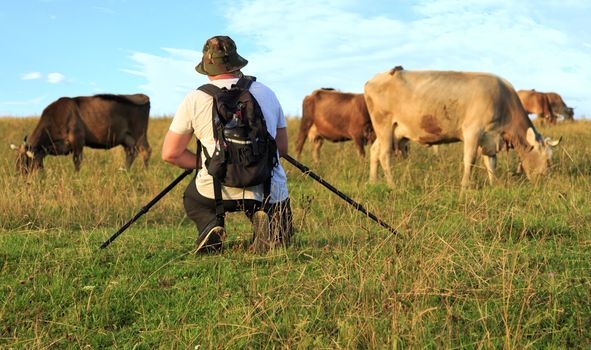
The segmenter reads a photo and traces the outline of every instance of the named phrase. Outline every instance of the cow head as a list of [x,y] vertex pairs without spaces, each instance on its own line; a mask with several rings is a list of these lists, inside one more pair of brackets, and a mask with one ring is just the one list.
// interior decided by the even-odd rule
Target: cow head
[[44,167],[43,166],[42,156],[39,152],[35,152],[31,146],[27,141],[26,135],[22,144],[18,146],[11,144],[9,147],[17,152],[16,161],[16,169],[23,174],[27,174],[34,170]]
[[565,120],[574,120],[574,108],[570,107],[566,107],[565,112],[566,115]]
[[522,156],[521,162],[526,175],[531,181],[545,175],[549,172],[551,165],[552,152],[554,151],[551,149],[559,144],[560,140],[552,140],[549,138],[544,139],[531,127],[527,128],[526,141],[530,147],[529,151],[526,151]]

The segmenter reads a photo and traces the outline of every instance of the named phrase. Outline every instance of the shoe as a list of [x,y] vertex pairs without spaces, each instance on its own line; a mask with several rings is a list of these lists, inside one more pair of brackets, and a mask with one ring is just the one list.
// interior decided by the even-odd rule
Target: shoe
[[254,213],[252,217],[253,231],[253,246],[255,253],[259,254],[263,254],[269,251],[272,245],[270,225],[269,221],[269,217],[265,211],[259,210]]
[[210,252],[217,251],[221,250],[223,240],[226,236],[224,228],[220,226],[216,226],[203,234],[201,234],[195,242],[195,252]]

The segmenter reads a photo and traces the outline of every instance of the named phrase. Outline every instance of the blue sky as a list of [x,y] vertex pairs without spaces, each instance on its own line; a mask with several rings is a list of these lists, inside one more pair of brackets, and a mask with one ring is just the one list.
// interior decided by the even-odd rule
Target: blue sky
[[145,93],[151,97],[153,116],[172,115],[187,92],[206,82],[206,78],[193,71],[205,40],[214,35],[227,34],[236,41],[239,53],[250,61],[243,71],[274,89],[288,115],[300,115],[302,98],[319,87],[333,87],[343,91],[362,92],[364,83],[377,73],[401,64],[405,69],[431,69],[490,72],[507,79],[517,88],[559,92],[569,106],[575,106],[575,117],[591,116],[591,0],[573,0],[554,1],[536,0],[428,0],[406,1],[301,0],[203,1],[181,0],[158,1],[148,0],[0,0],[0,116],[39,115],[45,106],[62,96],[76,96],[100,93]]

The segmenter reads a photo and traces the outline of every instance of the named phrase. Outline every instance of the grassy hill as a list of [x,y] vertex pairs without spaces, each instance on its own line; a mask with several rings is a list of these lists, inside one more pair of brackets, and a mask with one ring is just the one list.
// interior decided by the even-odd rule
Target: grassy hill
[[[0,348],[200,348],[556,348],[591,347],[591,122],[583,121],[540,129],[544,136],[564,137],[554,156],[553,173],[537,185],[512,174],[517,164],[516,153],[500,154],[498,163],[499,185],[490,188],[480,161],[474,175],[474,187],[459,197],[462,162],[461,143],[441,147],[438,155],[413,143],[409,160],[394,160],[395,187],[367,184],[369,160],[358,159],[352,143],[324,144],[321,164],[312,164],[309,144],[304,148],[303,163],[402,233],[396,237],[284,161],[297,231],[292,247],[259,257],[248,250],[252,228],[241,213],[228,214],[227,227],[229,236],[224,253],[212,255],[192,255],[195,227],[185,216],[181,201],[187,178],[104,251],[97,247],[183,171],[160,161],[160,149],[170,118],[151,119],[148,139],[154,150],[148,170],[138,159],[129,171],[123,171],[124,155],[122,148],[105,151],[85,148],[81,171],[75,173],[71,156],[46,157],[44,172],[28,177],[17,176],[10,143],[18,144],[35,126],[36,118],[1,118],[0,133],[6,140],[0,163]],[[290,148],[297,134],[299,119],[289,119]]]

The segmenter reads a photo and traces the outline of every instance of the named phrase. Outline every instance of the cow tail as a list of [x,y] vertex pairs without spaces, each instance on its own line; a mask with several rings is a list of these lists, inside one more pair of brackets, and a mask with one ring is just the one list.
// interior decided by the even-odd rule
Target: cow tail
[[296,142],[296,156],[298,159],[301,153],[309,131],[313,124],[314,120],[314,113],[312,99],[308,96],[304,98],[302,108],[302,116],[299,133]]

